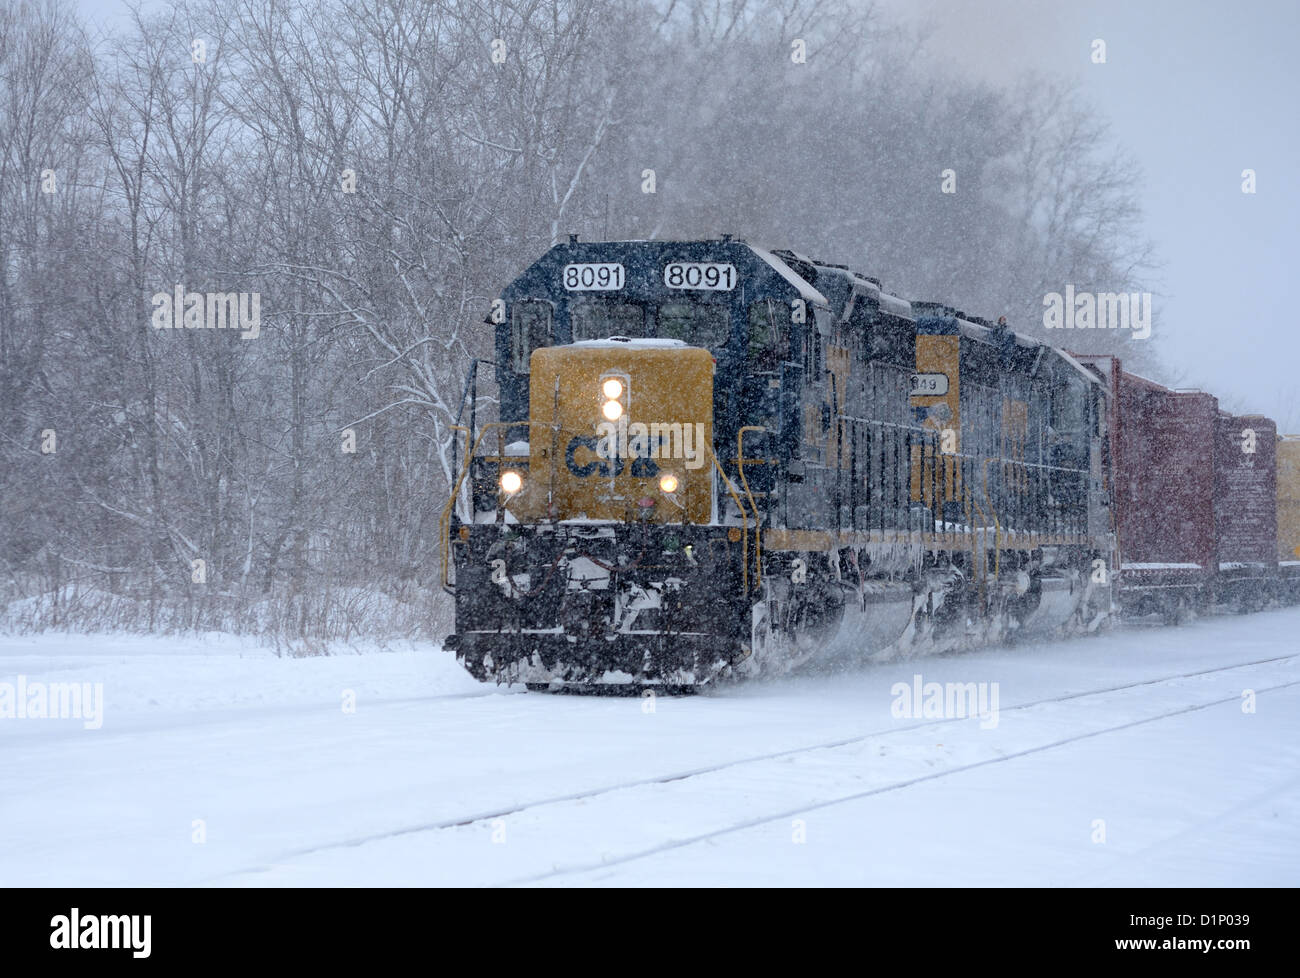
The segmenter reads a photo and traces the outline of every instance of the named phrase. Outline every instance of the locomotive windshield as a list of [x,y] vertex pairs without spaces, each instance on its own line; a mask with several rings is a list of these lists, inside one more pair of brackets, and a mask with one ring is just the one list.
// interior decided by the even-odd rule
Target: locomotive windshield
[[639,304],[591,298],[570,300],[569,309],[573,340],[603,339],[612,336],[624,336],[634,338],[656,338],[680,340],[690,346],[716,350],[726,346],[730,330],[730,312],[728,306],[681,299],[668,300],[649,312]]
[[652,335],[647,331],[643,306],[634,303],[618,302],[592,298],[588,299],[570,300],[569,309],[573,340],[603,339],[612,336],[623,336],[640,338]]
[[691,346],[715,349],[725,346],[728,339],[730,319],[728,307],[714,304],[703,304],[685,300],[670,300],[660,304],[658,314],[658,338],[681,340]]

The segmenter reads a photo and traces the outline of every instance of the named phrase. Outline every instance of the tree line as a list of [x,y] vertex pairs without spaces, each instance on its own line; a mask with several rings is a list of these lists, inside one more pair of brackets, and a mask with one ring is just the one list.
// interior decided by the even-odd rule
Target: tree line
[[[1033,78],[1004,91],[916,69],[917,37],[853,0],[191,0],[124,13],[107,32],[95,33],[67,0],[8,2],[0,11],[0,628],[220,629],[266,635],[297,650],[380,636],[434,636],[447,628],[447,604],[438,587],[438,519],[452,476],[451,434],[470,357],[492,357],[488,304],[506,283],[569,231],[590,239],[735,235],[850,265],[907,297],[940,300],[1041,334],[1041,296],[1070,283],[1082,291],[1140,291],[1152,259],[1140,231],[1139,173],[1077,91],[1053,79]],[[240,293],[259,296],[259,330],[156,328],[157,297],[181,292],[180,312]],[[1076,347],[1119,348],[1130,362],[1150,361],[1150,345],[1080,333]]]

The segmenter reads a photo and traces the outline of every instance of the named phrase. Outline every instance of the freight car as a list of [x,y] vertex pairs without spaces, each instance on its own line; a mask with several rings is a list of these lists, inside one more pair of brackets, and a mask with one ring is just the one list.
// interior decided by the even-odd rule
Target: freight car
[[816,655],[853,657],[964,647],[1019,634],[1094,630],[1110,620],[1116,548],[1110,490],[1111,406],[1104,378],[1064,351],[940,303],[906,301],[847,268],[726,238],[712,241],[567,243],[557,245],[507,287],[493,307],[499,418],[481,425],[475,415],[478,360],[466,381],[470,418],[456,445],[458,475],[443,515],[443,581],[455,594],[456,630],[446,643],[479,679],[542,687],[608,685],[695,687],[724,676],[786,671]]
[[1277,519],[1278,523],[1277,554],[1283,597],[1291,601],[1300,600],[1300,435],[1280,435],[1276,446],[1277,464]]
[[1275,596],[1279,568],[1276,556],[1277,537],[1276,424],[1261,415],[1235,416],[1220,410],[1213,430],[1215,507],[1214,520],[1216,547],[1214,557],[1215,581],[1210,596],[1215,603],[1228,604],[1243,612],[1260,610]]
[[1216,397],[1201,391],[1172,389],[1123,370],[1121,361],[1113,356],[1077,356],[1105,382],[1112,407],[1111,464],[1118,557],[1118,605],[1124,614],[1134,616],[1158,614],[1171,624],[1223,604],[1245,612],[1285,595],[1277,552],[1280,484],[1277,480],[1278,438],[1274,422],[1262,416],[1235,416],[1221,410]]

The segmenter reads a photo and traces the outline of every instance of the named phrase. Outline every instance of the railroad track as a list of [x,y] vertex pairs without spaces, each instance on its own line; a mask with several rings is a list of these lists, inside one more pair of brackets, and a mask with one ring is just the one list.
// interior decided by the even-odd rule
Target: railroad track
[[[953,767],[861,791],[845,794],[750,818],[716,829],[683,838],[675,839],[620,855],[566,866],[510,880],[500,885],[515,886],[544,882],[553,879],[610,868],[689,846],[714,840],[753,828],[835,806],[900,790],[989,766],[1053,750],[1093,738],[1240,701],[1240,696],[1236,694],[1208,702],[1195,704],[1155,715],[1059,739],[1003,755]],[[1258,694],[1300,686],[1300,679],[1254,690]]]
[[[822,752],[843,752],[875,740],[905,743],[914,733],[972,723],[971,719],[948,718],[905,723],[863,733],[610,784],[604,786],[548,796],[385,831],[284,851],[262,866],[220,874],[213,882],[248,873],[259,873],[275,865],[329,852],[416,836],[443,833],[513,817],[538,814],[566,806],[589,806],[617,793],[697,783],[751,767],[807,757]],[[798,805],[737,820],[685,837],[638,847],[593,861],[583,861],[512,879],[505,885],[534,883],[626,863],[834,805],[865,798],[987,766],[1239,700],[1239,691],[1231,696],[1193,703],[1066,735],[999,754],[846,793],[841,791],[827,797],[804,798]],[[1037,699],[999,708],[1000,718],[1103,697],[1115,697],[1139,689],[1175,688],[1203,677],[1213,677],[1244,670],[1274,667],[1300,659],[1300,655],[1288,654]],[[1258,694],[1300,685],[1300,679],[1255,688]]]

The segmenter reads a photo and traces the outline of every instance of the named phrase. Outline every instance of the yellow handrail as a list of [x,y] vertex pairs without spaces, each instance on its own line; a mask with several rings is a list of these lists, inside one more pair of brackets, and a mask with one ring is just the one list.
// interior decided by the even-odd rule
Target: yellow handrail
[[742,595],[747,595],[749,591],[748,584],[748,515],[734,485],[726,475],[706,438],[705,448],[716,470],[723,481],[732,499],[736,504],[742,519]]

